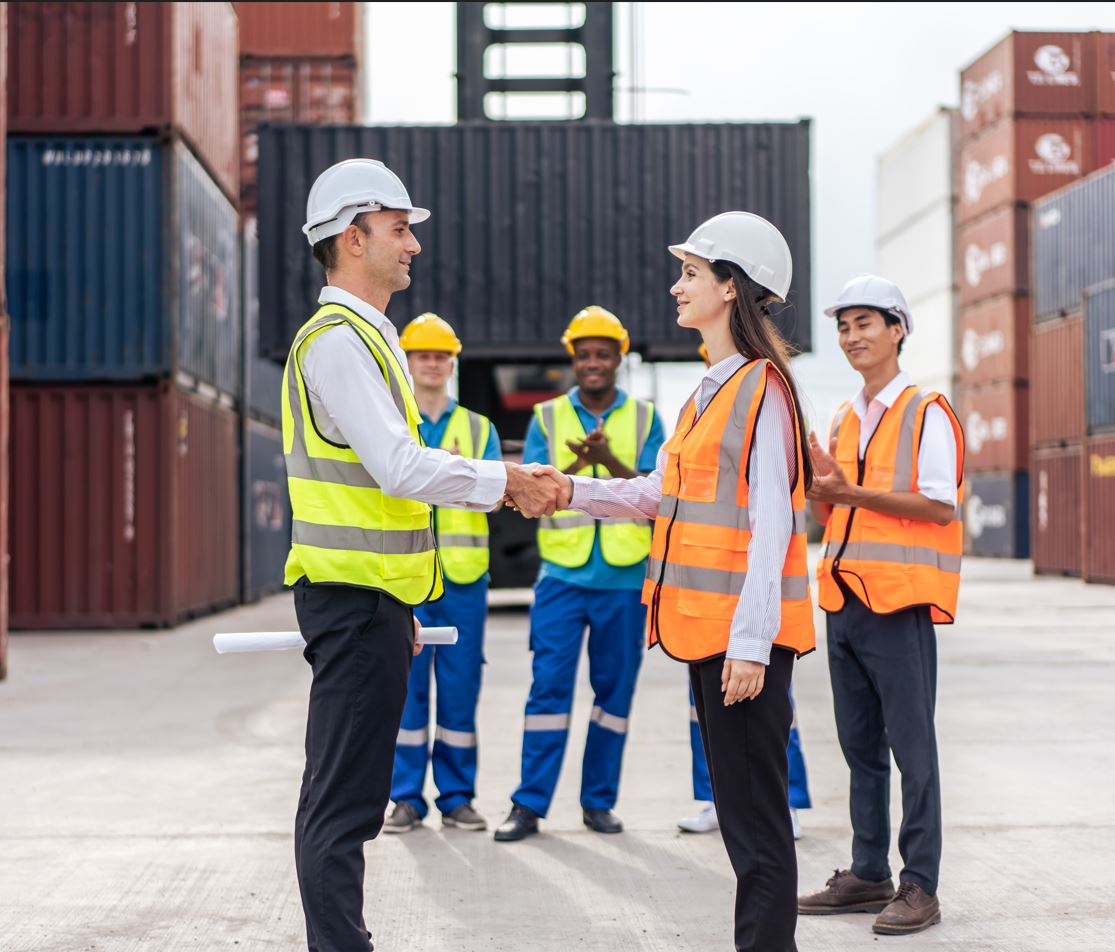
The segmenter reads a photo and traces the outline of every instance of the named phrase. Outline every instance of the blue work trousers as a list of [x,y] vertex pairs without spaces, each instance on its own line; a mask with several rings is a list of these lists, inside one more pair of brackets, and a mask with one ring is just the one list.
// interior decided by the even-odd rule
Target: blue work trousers
[[526,707],[523,742],[521,782],[511,801],[544,817],[548,813],[566,748],[578,663],[586,627],[588,631],[589,678],[595,697],[588,730],[582,770],[580,803],[585,809],[611,809],[616,802],[630,710],[644,647],[645,609],[636,590],[591,590],[547,577],[537,583],[531,616],[532,684]]

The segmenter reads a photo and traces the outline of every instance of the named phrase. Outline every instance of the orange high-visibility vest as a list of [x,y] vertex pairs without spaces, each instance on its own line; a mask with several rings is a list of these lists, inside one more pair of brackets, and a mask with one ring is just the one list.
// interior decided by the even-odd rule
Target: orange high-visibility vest
[[825,531],[818,572],[819,604],[827,612],[838,612],[845,604],[838,578],[873,612],[886,615],[911,607],[929,605],[934,624],[951,624],[956,616],[963,539],[961,517],[964,494],[964,437],[962,427],[947,400],[941,394],[911,386],[886,410],[868,444],[864,460],[859,460],[860,420],[848,402],[841,407],[833,427],[837,440],[836,459],[850,482],[884,492],[918,492],[918,458],[925,413],[933,403],[945,410],[956,436],[958,501],[954,520],[945,526],[839,505],[834,507]]
[[[675,433],[664,447],[668,455],[642,599],[648,607],[648,645],[660,644],[669,656],[688,662],[702,661],[726,653],[731,625],[748,570],[748,547],[751,536],[748,508],[748,467],[755,425],[773,365],[764,358],[746,363],[720,388],[698,419],[694,397],[684,407]],[[804,654],[815,648],[813,615],[809,589],[802,455],[803,449],[795,424],[798,475],[791,492],[793,529],[782,573],[781,626],[774,643]]]

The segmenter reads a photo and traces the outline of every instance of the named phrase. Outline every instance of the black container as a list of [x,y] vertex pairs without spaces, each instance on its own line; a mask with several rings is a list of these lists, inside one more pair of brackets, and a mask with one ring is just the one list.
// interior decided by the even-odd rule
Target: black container
[[1029,476],[1025,473],[967,475],[964,511],[965,537],[965,552],[970,555],[1006,558],[1029,558]]
[[281,390],[284,366],[260,354],[259,332],[260,312],[259,289],[259,254],[256,219],[245,219],[242,240],[243,308],[244,322],[244,406],[247,416],[281,428]]
[[242,601],[252,602],[282,589],[285,562],[290,548],[291,530],[291,509],[287,486],[281,432],[257,421],[243,420],[242,483],[243,550],[242,557]]
[[677,326],[675,305],[668,291],[679,274],[679,262],[667,251],[711,215],[738,208],[766,216],[784,232],[794,259],[794,281],[776,322],[786,337],[804,351],[810,348],[810,122],[797,123],[652,125],[616,125],[609,122],[464,124],[448,127],[377,127],[262,126],[259,135],[259,182],[261,337],[263,352],[283,360],[295,332],[312,314],[324,278],[302,234],[307,194],[317,175],[331,164],[352,157],[380,158],[403,179],[415,204],[432,209],[432,219],[414,227],[424,252],[414,261],[412,288],[392,300],[391,316],[399,327],[419,312],[433,310],[451,322],[461,337],[466,358],[564,359],[559,339],[571,316],[589,303],[611,308],[629,328],[633,348],[649,359],[693,359],[698,336]]
[[1115,431],[1115,281],[1095,288],[1088,289],[1084,295],[1085,324],[1084,331],[1086,373],[1086,424],[1088,434]]

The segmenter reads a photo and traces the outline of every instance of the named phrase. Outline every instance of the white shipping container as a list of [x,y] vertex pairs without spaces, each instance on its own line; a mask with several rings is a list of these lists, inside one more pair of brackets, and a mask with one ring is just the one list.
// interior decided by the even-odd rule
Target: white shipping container
[[957,196],[952,160],[956,141],[957,116],[955,109],[941,107],[935,113],[876,158],[876,235],[881,238],[901,229],[936,205]]

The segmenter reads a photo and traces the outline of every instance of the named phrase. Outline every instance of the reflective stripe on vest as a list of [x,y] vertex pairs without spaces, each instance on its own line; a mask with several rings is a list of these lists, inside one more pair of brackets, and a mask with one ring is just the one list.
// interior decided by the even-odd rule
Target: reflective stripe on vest
[[[470,584],[480,579],[490,568],[488,516],[484,513],[438,506],[435,511],[435,521],[442,564],[446,577],[457,584]],[[489,439],[491,424],[487,418],[458,405],[453,411],[441,441],[440,448],[450,450],[455,447],[462,457],[481,459]]]
[[[584,513],[566,510],[540,520],[538,534],[540,555],[544,560],[568,568],[579,568],[589,562],[597,529],[597,521]],[[603,425],[612,453],[626,466],[635,470],[648,438],[653,418],[653,404],[629,397],[609,414]],[[567,440],[583,441],[587,435],[574,405],[567,394],[535,406],[535,415],[547,443],[550,463],[564,472],[577,458],[566,444]],[[650,551],[651,523],[646,519],[617,518],[604,520],[599,527],[601,552],[608,565],[619,567],[634,565],[645,559]],[[598,466],[586,466],[578,470],[578,475],[607,476]]]
[[301,366],[303,349],[318,333],[344,323],[355,331],[381,369],[395,405],[406,421],[413,438],[419,443],[419,411],[402,368],[377,329],[346,307],[331,304],[323,306],[297,333],[286,364],[282,400],[284,454],[293,515],[291,548],[286,564],[285,581],[288,586],[304,576],[312,582],[330,582],[378,589],[411,606],[441,596],[443,587],[434,538],[431,509],[426,503],[394,498],[384,494],[349,446],[334,443],[321,435],[314,421]]
[[[766,359],[747,362],[718,391],[698,418],[693,398],[685,405],[675,433],[665,447],[668,456],[642,601],[649,606],[647,639],[681,661],[701,661],[726,652],[732,623],[747,575],[747,552],[751,537],[747,469],[756,422],[768,383],[768,373],[778,371]],[[798,479],[791,491],[791,537],[781,575],[781,625],[774,642],[801,655],[815,648],[812,607],[809,590],[802,446],[793,408]]]
[[831,613],[843,608],[845,597],[840,581],[877,614],[890,614],[911,607],[928,604],[932,620],[941,625],[955,620],[961,565],[964,444],[962,428],[947,400],[939,394],[909,386],[884,414],[868,443],[863,461],[859,460],[860,420],[849,404],[842,406],[831,433],[837,437],[837,460],[849,481],[883,492],[918,492],[917,465],[926,410],[935,403],[946,412],[956,436],[958,501],[955,518],[946,526],[888,516],[874,511],[835,505],[826,528],[818,571],[819,605]]

